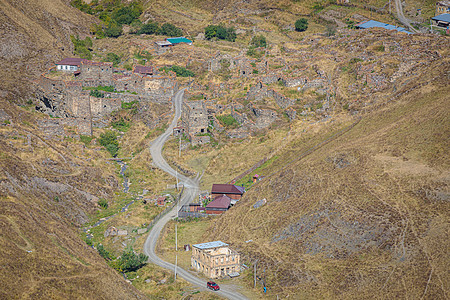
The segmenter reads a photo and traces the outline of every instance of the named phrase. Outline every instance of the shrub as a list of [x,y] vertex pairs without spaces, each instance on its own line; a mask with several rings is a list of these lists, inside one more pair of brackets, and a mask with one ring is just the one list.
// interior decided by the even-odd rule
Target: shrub
[[111,125],[114,128],[120,131],[127,132],[130,127],[130,123],[125,121],[123,118],[120,118],[120,120],[112,122]]
[[267,46],[267,42],[265,37],[262,35],[256,35],[258,36],[254,36],[251,41],[251,45],[257,48],[261,47],[264,48]]
[[295,23],[295,30],[301,32],[307,30],[308,26],[308,20],[304,18],[300,18],[302,19],[298,19]]
[[92,136],[84,135],[80,135],[80,141],[84,143],[86,146],[90,144],[93,138]]
[[107,37],[111,37],[115,38],[119,37],[122,33],[122,26],[116,23],[112,22],[111,22],[105,30],[105,34]]
[[104,209],[108,208],[108,201],[106,199],[102,198],[98,201],[98,205]]
[[105,61],[109,62],[113,62],[113,66],[117,66],[121,61],[120,55],[119,57],[117,54],[113,53],[108,53],[105,59]]
[[166,23],[162,25],[159,31],[159,34],[163,35],[172,36],[181,36],[183,33],[181,29],[176,27],[175,25],[168,23]]
[[75,36],[71,35],[71,40],[74,46],[74,54],[79,56],[79,57],[87,59],[91,59],[92,55],[89,49],[91,49],[93,44],[92,45],[92,40],[88,37],[87,37],[83,40],[78,37],[79,36]]
[[211,39],[215,37],[219,39],[225,40],[233,42],[235,41],[237,36],[235,32],[235,29],[232,27],[227,28],[222,25],[208,25],[205,29],[205,35],[206,39]]
[[223,115],[215,117],[218,119],[222,126],[231,129],[239,127],[240,124],[239,123],[234,117],[229,114],[227,115]]
[[160,30],[159,25],[158,23],[150,21],[149,23],[143,25],[137,32],[137,34],[157,34],[159,31]]
[[96,89],[90,91],[90,96],[92,96],[98,98],[104,98],[104,94],[103,93]]
[[117,260],[117,264],[115,266],[119,271],[130,272],[130,271],[134,271],[140,268],[145,265],[148,259],[146,255],[141,253],[137,254],[134,252],[132,247],[128,247],[122,254],[121,257]]
[[115,133],[111,131],[107,131],[107,132],[101,134],[99,140],[98,140],[100,144],[101,145],[106,148],[106,149],[113,157],[117,156],[118,151],[119,149],[119,145],[116,134]]
[[111,253],[104,248],[102,244],[98,244],[97,246],[97,250],[100,256],[101,256],[106,260],[111,260],[112,258],[112,257]]

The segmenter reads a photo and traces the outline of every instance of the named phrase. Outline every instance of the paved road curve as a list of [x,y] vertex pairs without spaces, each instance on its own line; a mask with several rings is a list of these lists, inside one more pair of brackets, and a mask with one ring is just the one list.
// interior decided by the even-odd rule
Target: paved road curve
[[[165,142],[172,132],[177,123],[177,121],[181,115],[181,109],[184,90],[180,90],[174,97],[175,115],[173,120],[168,128],[163,134],[153,141],[150,147],[150,151],[155,165],[156,166],[174,177],[176,176],[176,171],[171,168],[162,156],[162,149]],[[144,253],[149,256],[149,261],[164,268],[171,270],[174,270],[174,265],[163,260],[158,257],[155,252],[155,248],[161,231],[167,222],[171,219],[176,216],[176,212],[177,206],[160,219],[152,228],[144,245]],[[178,174],[179,182],[185,185],[184,192],[180,201],[180,206],[188,203],[193,199],[198,197],[199,186],[199,182],[198,178],[191,178]],[[177,276],[181,277],[192,284],[196,285],[201,289],[206,290],[206,281],[197,277],[184,269],[178,268],[177,271]],[[216,293],[229,299],[246,299],[244,296],[225,287],[221,287],[221,290]]]

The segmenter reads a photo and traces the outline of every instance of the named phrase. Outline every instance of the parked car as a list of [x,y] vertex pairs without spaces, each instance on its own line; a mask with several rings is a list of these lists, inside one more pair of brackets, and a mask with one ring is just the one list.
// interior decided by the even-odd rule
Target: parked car
[[207,288],[208,288],[215,291],[221,290],[220,289],[219,285],[212,281],[208,281],[210,282],[207,282]]

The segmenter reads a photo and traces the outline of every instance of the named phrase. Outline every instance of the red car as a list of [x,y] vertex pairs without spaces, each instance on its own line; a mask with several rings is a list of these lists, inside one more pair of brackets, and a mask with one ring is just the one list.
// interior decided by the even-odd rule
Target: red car
[[212,281],[208,281],[210,282],[207,282],[207,288],[208,288],[215,291],[221,290],[220,289],[219,285]]

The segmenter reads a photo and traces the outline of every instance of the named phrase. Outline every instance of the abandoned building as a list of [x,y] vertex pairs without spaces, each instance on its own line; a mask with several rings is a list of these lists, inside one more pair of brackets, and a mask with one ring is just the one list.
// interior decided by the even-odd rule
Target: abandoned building
[[202,273],[209,278],[217,278],[229,275],[234,276],[240,272],[240,254],[229,248],[229,245],[221,241],[214,241],[206,243],[192,245],[191,267],[197,271]]
[[239,201],[242,197],[245,191],[245,188],[243,187],[231,184],[213,184],[211,192],[211,197],[214,199],[221,196],[225,195],[232,199],[233,200]]
[[450,0],[442,0],[444,1],[440,1],[436,2],[436,15],[444,14],[448,13],[446,14],[450,13]]
[[203,101],[186,101],[183,103],[182,118],[182,125],[187,136],[193,145],[208,143],[210,142],[210,137],[207,133],[208,125],[209,124],[207,110]]

